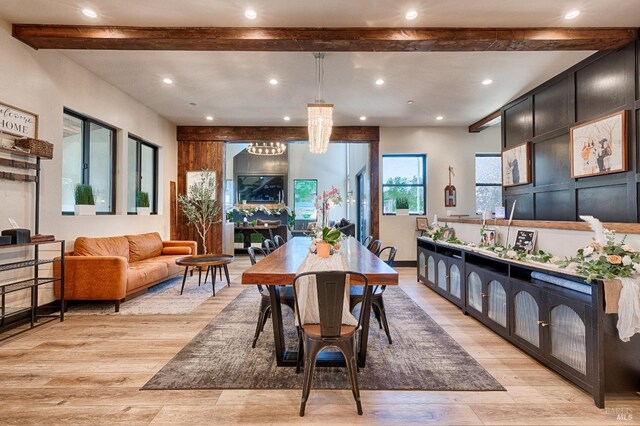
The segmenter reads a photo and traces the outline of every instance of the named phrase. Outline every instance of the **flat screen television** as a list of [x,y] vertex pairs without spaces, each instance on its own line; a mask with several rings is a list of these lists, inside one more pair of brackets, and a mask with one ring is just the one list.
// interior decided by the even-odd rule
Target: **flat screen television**
[[246,201],[248,203],[277,203],[284,199],[285,181],[285,176],[238,176],[237,180],[238,202]]

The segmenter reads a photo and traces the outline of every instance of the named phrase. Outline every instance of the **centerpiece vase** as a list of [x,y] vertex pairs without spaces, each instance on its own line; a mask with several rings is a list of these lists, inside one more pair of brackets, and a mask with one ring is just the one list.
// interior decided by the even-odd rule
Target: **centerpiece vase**
[[323,242],[317,242],[316,245],[317,251],[317,255],[322,258],[328,258],[330,255],[331,246],[329,243]]

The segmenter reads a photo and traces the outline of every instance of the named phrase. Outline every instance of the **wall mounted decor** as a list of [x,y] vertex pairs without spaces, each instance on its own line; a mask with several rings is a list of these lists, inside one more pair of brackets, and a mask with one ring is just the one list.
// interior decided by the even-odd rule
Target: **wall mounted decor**
[[528,184],[531,182],[530,164],[530,150],[529,143],[526,142],[509,149],[502,151],[502,183],[504,187]]
[[18,137],[24,137],[37,139],[38,131],[38,115],[16,107],[2,103],[0,103],[0,133],[3,133]]
[[571,168],[571,178],[577,178],[628,171],[627,156],[628,140],[627,111],[623,110],[618,112],[583,123],[571,128],[570,132]]
[[445,202],[445,207],[455,207],[457,202],[456,199],[456,189],[454,185],[452,185],[451,180],[452,175],[456,175],[453,172],[453,167],[449,166],[449,184],[445,188],[444,192]]

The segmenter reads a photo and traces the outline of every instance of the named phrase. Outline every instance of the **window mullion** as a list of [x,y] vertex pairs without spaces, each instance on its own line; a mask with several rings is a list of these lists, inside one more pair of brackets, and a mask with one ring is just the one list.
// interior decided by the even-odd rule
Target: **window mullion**
[[85,119],[83,121],[82,151],[83,162],[82,169],[82,178],[83,184],[90,185],[90,124],[89,120]]

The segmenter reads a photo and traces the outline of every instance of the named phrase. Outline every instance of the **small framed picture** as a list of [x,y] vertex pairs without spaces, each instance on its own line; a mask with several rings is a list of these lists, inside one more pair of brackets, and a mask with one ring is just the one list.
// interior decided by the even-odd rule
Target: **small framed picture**
[[628,128],[627,111],[624,110],[572,127],[570,131],[571,157],[571,178],[577,178],[628,171],[627,157],[628,139]]
[[502,154],[502,186],[507,187],[527,184],[531,183],[530,162],[530,146],[528,142],[503,151]]
[[516,236],[513,248],[517,250],[523,251],[528,254],[534,250],[537,235],[537,231],[531,230],[518,230]]
[[424,231],[428,230],[428,226],[429,226],[428,222],[428,218],[424,217],[419,217],[417,218],[416,219],[416,229],[419,231]]
[[491,228],[484,228],[486,229],[481,229],[481,243],[486,246],[492,247],[496,246],[497,242],[497,234],[495,229]]

